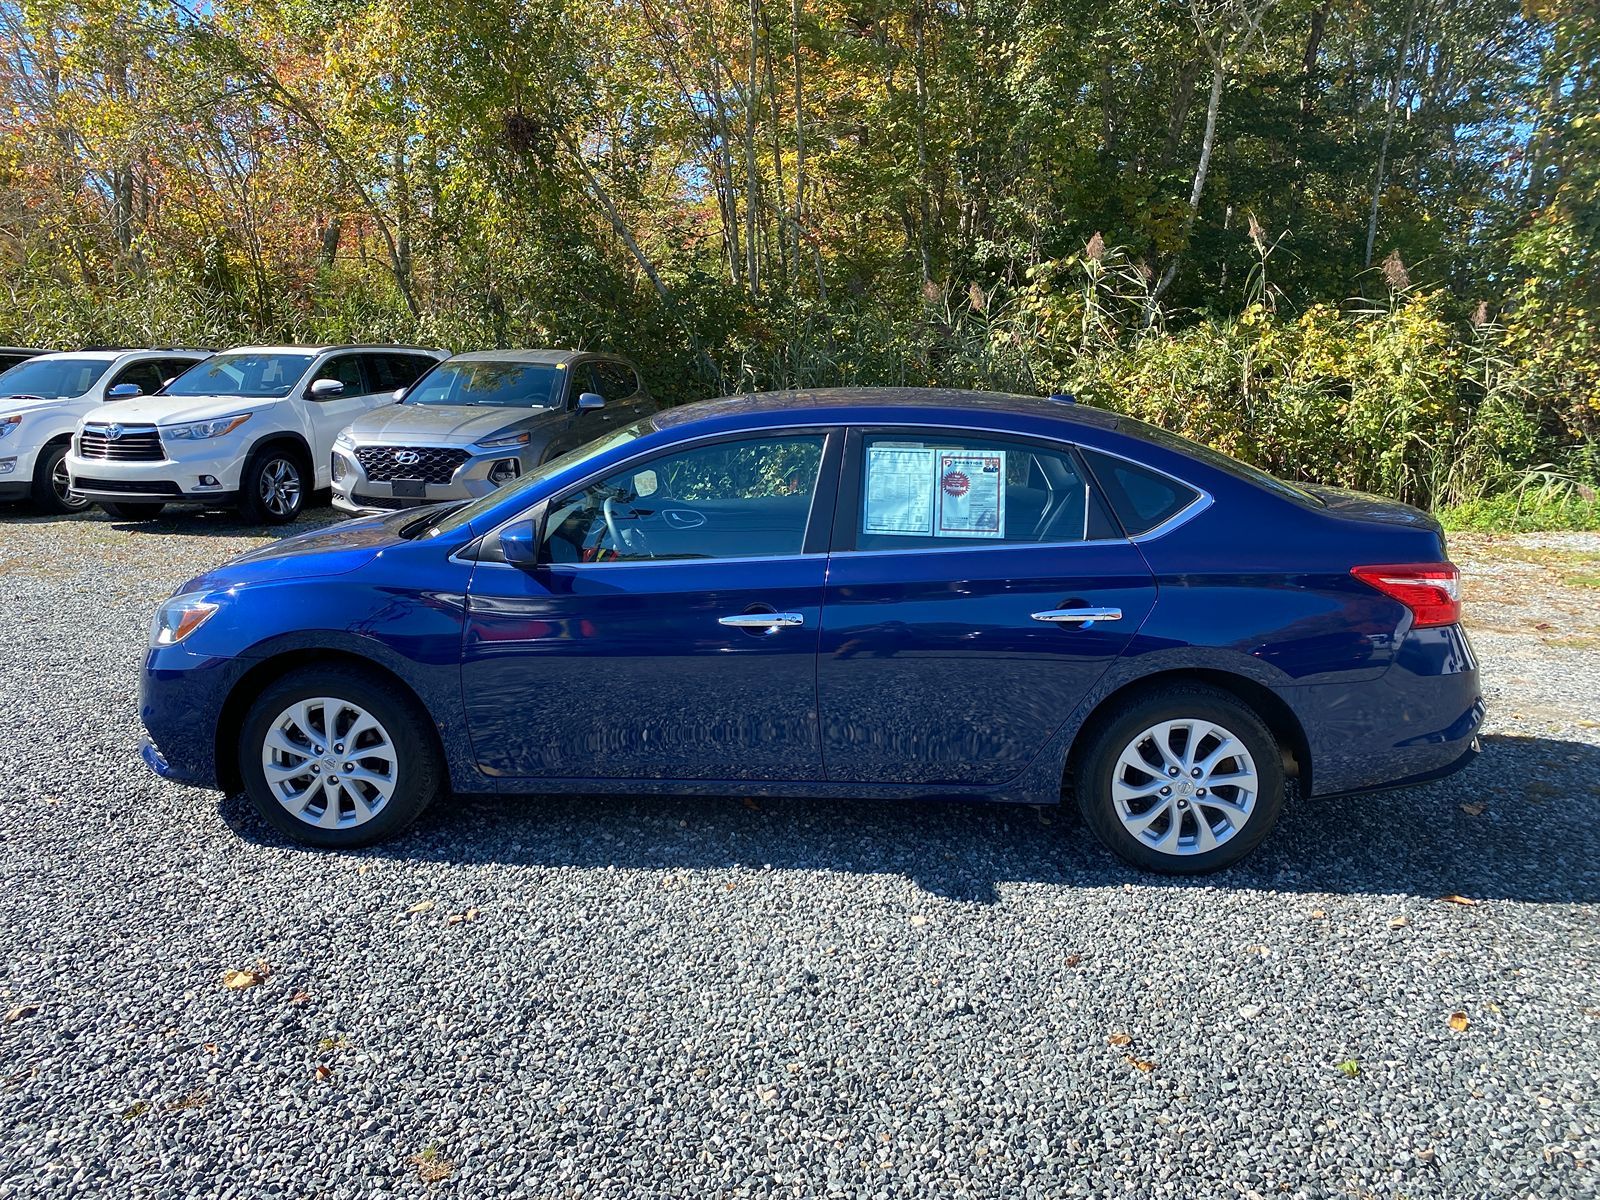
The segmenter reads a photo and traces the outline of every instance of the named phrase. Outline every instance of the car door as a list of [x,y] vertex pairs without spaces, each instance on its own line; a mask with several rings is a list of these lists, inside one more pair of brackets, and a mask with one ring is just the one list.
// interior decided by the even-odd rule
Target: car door
[[133,362],[125,366],[104,381],[101,397],[107,397],[113,387],[125,384],[131,384],[139,387],[141,395],[152,395],[165,383],[158,360],[145,359]]
[[532,567],[480,561],[469,587],[463,661],[467,719],[479,768],[497,778],[817,780],[822,777],[815,684],[816,652],[840,437],[825,430],[809,429],[720,438],[657,452],[540,505],[540,561]]
[[[317,467],[318,487],[327,486],[332,446],[338,434],[356,418],[376,405],[380,400],[365,372],[361,353],[330,354],[304,384],[304,401],[314,439],[313,451]],[[336,380],[344,385],[343,392],[320,398],[311,394],[311,385],[322,379]]]
[[542,458],[548,460],[587,443],[626,423],[617,421],[615,412],[606,408],[585,410],[579,408],[579,398],[583,393],[597,391],[592,360],[582,360],[563,366],[564,390],[562,405],[565,423],[549,440]]
[[1018,775],[1046,745],[1068,715],[1128,644],[1154,603],[1155,585],[1141,554],[1115,525],[1071,446],[970,430],[876,429],[851,431],[841,481],[818,661],[818,699],[827,779],[868,784],[1000,784]]

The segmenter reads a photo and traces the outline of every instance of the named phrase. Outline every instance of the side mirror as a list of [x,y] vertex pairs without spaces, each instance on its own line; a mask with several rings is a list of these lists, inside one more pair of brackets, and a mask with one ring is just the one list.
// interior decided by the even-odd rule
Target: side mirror
[[308,390],[308,396],[313,399],[326,399],[341,395],[345,390],[345,384],[338,380],[325,378],[314,381]]
[[409,390],[407,387],[400,387],[393,392],[393,399],[395,403],[399,403],[403,401]]
[[114,385],[107,390],[106,396],[107,400],[118,400],[135,398],[143,394],[143,390],[139,385],[131,383],[123,383]]
[[501,550],[508,564],[523,568],[530,568],[537,565],[539,548],[538,540],[539,522],[536,518],[516,522],[502,529],[499,536]]
[[605,407],[605,400],[599,393],[585,391],[578,396],[578,407],[579,411],[601,409]]

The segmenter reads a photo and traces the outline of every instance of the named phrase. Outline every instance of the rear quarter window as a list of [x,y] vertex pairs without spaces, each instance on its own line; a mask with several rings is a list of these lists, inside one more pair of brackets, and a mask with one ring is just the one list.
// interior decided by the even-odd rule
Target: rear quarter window
[[1129,536],[1137,536],[1156,528],[1177,515],[1200,497],[1198,491],[1168,476],[1129,461],[1093,451],[1083,450],[1111,508]]

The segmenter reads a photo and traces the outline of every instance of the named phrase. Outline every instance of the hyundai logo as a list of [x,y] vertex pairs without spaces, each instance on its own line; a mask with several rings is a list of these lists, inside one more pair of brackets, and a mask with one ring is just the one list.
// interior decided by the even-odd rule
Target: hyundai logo
[[106,427],[105,432],[106,437],[110,440],[118,440],[123,436],[124,428],[120,424],[112,423]]
[[393,457],[396,463],[402,465],[412,465],[417,463],[420,459],[420,455],[416,450],[402,449],[394,452]]

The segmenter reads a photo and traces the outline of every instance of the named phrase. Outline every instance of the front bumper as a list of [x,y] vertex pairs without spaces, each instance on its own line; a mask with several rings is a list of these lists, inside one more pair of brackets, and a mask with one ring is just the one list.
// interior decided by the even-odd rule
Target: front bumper
[[[353,450],[335,446],[331,466],[331,496],[334,506],[346,512],[361,514],[424,506],[444,502],[471,499],[488,494],[525,473],[533,465],[514,447],[491,450],[442,444],[432,445],[409,439],[403,446],[445,450],[470,450],[469,455],[444,482],[424,482],[371,478]],[[488,478],[497,463],[516,463],[516,475],[496,482]],[[387,444],[374,443],[371,448],[387,448]]]
[[210,442],[183,444],[176,452],[171,444],[163,443],[164,459],[123,461],[81,457],[75,443],[65,460],[74,491],[96,502],[160,503],[217,506],[229,506],[237,497],[248,447],[240,437],[232,435]]
[[225,700],[254,660],[215,657],[191,654],[181,646],[155,647],[148,651],[140,687],[140,717],[149,738],[141,754],[151,769],[164,778],[206,788],[220,788],[217,753]]
[[33,478],[39,447],[19,445],[19,438],[27,436],[25,424],[21,431],[0,441],[0,502],[25,499],[31,496]]

